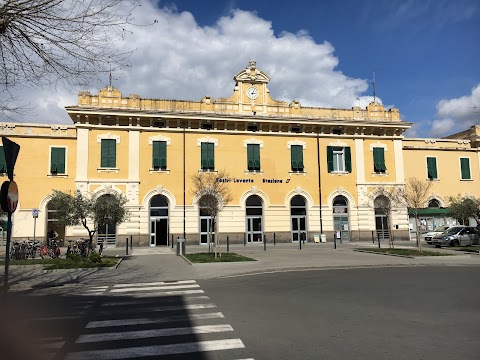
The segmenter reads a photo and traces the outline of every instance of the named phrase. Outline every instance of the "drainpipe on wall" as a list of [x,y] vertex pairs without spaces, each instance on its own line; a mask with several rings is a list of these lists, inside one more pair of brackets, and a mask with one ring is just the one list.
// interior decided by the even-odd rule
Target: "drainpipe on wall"
[[318,178],[319,200],[319,206],[320,212],[319,210],[320,218],[320,233],[323,234],[323,229],[322,210],[322,195],[321,184],[320,165],[319,142],[319,136],[318,125],[317,128],[317,138],[316,136],[317,144],[317,158]]
[[186,242],[186,147],[185,143],[186,139],[185,120],[183,122],[183,237]]

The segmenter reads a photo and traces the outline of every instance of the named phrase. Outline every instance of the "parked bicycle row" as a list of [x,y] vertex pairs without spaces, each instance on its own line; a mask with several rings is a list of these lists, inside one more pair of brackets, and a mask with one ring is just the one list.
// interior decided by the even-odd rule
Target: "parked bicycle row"
[[24,260],[29,258],[34,259],[38,256],[42,258],[42,259],[46,257],[57,258],[60,256],[60,248],[57,241],[53,239],[50,243],[50,246],[47,246],[44,242],[36,241],[32,241],[26,240],[21,242],[17,241],[13,241],[10,251],[10,259],[19,260]]

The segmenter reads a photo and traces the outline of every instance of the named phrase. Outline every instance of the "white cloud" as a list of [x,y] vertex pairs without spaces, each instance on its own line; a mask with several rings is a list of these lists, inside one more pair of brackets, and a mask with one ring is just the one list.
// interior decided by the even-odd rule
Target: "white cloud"
[[[334,55],[334,46],[328,42],[318,43],[304,30],[293,33],[276,31],[281,34],[276,36],[271,22],[261,18],[253,12],[234,10],[227,16],[220,17],[213,26],[200,26],[190,12],[179,12],[174,8],[158,8],[150,2],[144,2],[135,12],[135,23],[148,24],[158,20],[154,25],[132,27],[124,42],[118,44],[120,51],[133,46],[137,49],[131,57],[132,67],[113,73],[113,84],[126,96],[134,92],[142,97],[199,100],[206,94],[215,97],[229,97],[233,92],[233,76],[248,65],[248,61],[257,60],[257,66],[271,76],[269,90],[274,99],[289,101],[298,100],[305,106],[317,106],[347,108],[358,104],[357,98],[361,99],[361,106],[365,106],[368,98],[361,95],[369,88],[365,79],[350,78],[337,69],[340,60]],[[64,92],[60,95],[48,89],[40,93],[29,91],[25,95],[25,100],[41,106],[36,107],[37,116],[32,119],[22,119],[22,121],[55,122],[69,120],[62,107],[76,102],[75,96],[79,89]],[[106,78],[103,84],[91,84],[94,92],[108,83]]]
[[480,119],[480,84],[478,84],[472,89],[471,94],[457,98],[449,99],[445,99],[438,102],[437,107],[437,119],[432,121],[432,126],[430,132],[431,136],[444,136],[459,131],[463,130],[477,123]]

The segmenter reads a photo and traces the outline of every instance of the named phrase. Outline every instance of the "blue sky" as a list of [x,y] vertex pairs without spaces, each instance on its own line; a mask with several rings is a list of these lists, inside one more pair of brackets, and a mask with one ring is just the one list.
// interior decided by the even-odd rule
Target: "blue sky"
[[[205,95],[224,97],[232,95],[233,83],[232,77],[252,60],[272,78],[269,87],[272,98],[288,101],[296,99],[308,106],[351,107],[360,97],[362,106],[370,102],[372,73],[376,70],[377,95],[385,106],[399,107],[403,120],[415,123],[407,135],[411,137],[440,137],[466,128],[480,121],[480,2],[475,0],[401,1],[394,0],[270,1],[199,1],[193,0],[144,2],[135,15],[138,23],[150,23],[154,19],[159,22],[150,27],[133,27],[120,48],[135,44],[132,66],[114,74],[114,85],[126,95],[133,93],[145,97],[199,100]],[[79,89],[65,89],[54,94],[46,101],[41,93],[31,102],[40,104],[35,119],[42,122],[69,122],[62,106],[75,104]],[[92,83],[90,90],[94,92],[108,83],[106,78],[104,83]],[[31,121],[27,117],[18,121]]]

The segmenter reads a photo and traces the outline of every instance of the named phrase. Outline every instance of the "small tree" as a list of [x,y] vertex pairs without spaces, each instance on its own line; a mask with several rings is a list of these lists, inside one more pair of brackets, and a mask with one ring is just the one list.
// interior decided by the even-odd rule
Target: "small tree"
[[219,241],[218,236],[218,228],[217,221],[219,213],[223,210],[226,205],[233,199],[227,182],[221,181],[225,179],[229,179],[229,174],[224,170],[217,173],[199,173],[192,176],[193,187],[192,192],[194,196],[198,198],[199,207],[210,216],[211,226],[209,230],[209,251],[211,251],[211,239],[214,238],[215,257],[217,257]]
[[474,218],[480,225],[480,199],[464,196],[458,195],[455,197],[449,197],[449,207],[451,216],[455,218],[459,222],[463,224],[468,224],[468,218]]
[[419,217],[419,209],[424,208],[432,187],[432,183],[428,181],[422,181],[414,177],[407,179],[405,189],[400,189],[398,192],[398,198],[399,202],[403,204],[414,213],[416,226],[416,238],[418,251],[421,255],[422,251],[422,248],[420,236]]
[[75,195],[57,190],[55,190],[50,202],[56,210],[56,217],[61,225],[66,226],[76,226],[81,225],[87,230],[89,238],[89,248],[92,249],[93,238],[98,229],[98,225],[109,224],[113,224],[117,225],[125,221],[129,217],[129,212],[125,207],[127,200],[124,194],[113,192],[106,195],[94,198],[91,194],[85,195],[77,190]]
[[397,211],[404,207],[399,199],[399,193],[401,190],[397,187],[378,186],[374,188],[370,192],[366,194],[367,198],[367,206],[374,210],[377,210],[384,214],[387,220],[387,224],[389,243],[389,247],[393,249],[394,247],[393,239],[392,235],[391,214],[396,211]]

